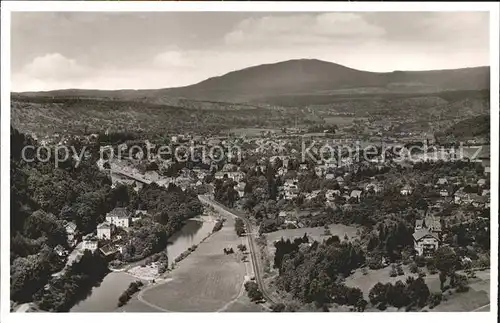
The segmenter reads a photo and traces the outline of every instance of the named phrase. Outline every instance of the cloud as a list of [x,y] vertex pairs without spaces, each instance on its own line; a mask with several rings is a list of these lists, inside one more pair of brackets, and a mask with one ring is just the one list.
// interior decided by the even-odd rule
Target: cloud
[[82,64],[78,60],[66,57],[58,53],[45,54],[36,57],[17,72],[13,73],[11,78],[12,90],[17,92],[28,91],[39,91],[74,88],[101,89],[159,88],[176,85],[188,85],[199,81],[199,76],[181,51],[167,51],[160,53],[153,57],[152,62],[148,65],[140,65],[123,67],[110,64],[97,68]]
[[489,40],[489,14],[484,12],[372,12],[363,14],[365,20],[374,25],[378,26],[386,31],[384,38],[389,41],[401,44],[414,44],[419,43],[428,45],[435,43],[440,43],[444,44],[464,42],[481,45],[487,45]]
[[21,73],[28,75],[36,79],[78,79],[87,76],[90,72],[88,68],[78,64],[74,59],[70,59],[58,53],[51,53],[45,55],[36,57],[28,64],[24,67]]
[[160,67],[174,68],[183,67],[193,67],[192,62],[187,57],[186,53],[179,50],[167,50],[156,55],[153,59],[154,64]]
[[227,45],[248,45],[252,46],[256,44],[279,45],[286,44],[290,45],[311,43],[316,44],[320,43],[329,44],[336,42],[367,40],[380,37],[385,34],[385,30],[378,26],[367,22],[361,15],[353,13],[325,13],[316,15],[304,14],[299,14],[287,16],[270,16],[255,18],[247,18],[242,21],[230,32],[225,35],[224,40]]
[[372,12],[337,13],[199,13],[195,16],[177,13],[167,17],[165,13],[142,13],[138,15],[119,13],[102,16],[94,13],[22,15],[23,19],[13,19],[12,50],[11,58],[12,84],[14,91],[45,90],[64,88],[98,88],[102,89],[133,88],[156,88],[180,86],[196,83],[208,78],[251,66],[301,58],[316,58],[367,71],[417,70],[455,68],[488,64],[489,57],[488,40],[488,14],[463,12]]

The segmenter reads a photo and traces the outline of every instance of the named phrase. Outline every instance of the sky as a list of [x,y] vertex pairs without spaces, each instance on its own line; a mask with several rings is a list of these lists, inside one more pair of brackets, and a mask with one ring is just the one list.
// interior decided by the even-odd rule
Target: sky
[[301,58],[313,58],[338,63],[355,69],[378,72],[401,70],[424,70],[458,68],[489,65],[489,14],[481,12],[372,12],[292,13],[200,12],[142,12],[132,13],[100,12],[13,12],[11,20],[11,83],[13,91],[33,91],[72,88],[101,89],[144,89],[173,87],[193,84],[208,78],[251,66]]

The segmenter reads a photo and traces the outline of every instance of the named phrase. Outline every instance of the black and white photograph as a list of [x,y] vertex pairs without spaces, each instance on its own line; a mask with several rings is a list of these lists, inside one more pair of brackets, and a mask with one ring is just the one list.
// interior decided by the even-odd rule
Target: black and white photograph
[[287,10],[286,6],[245,10],[195,10],[130,10],[99,10],[95,1],[91,10],[15,10],[15,4],[5,3],[2,9],[2,47],[8,42],[8,58],[2,48],[2,318],[13,319],[19,313],[63,313],[127,313],[241,312],[363,312],[367,313],[412,312],[482,312],[497,313],[498,195],[498,92],[498,38],[498,32],[491,29],[493,19],[498,19],[498,7],[490,6],[467,10],[358,10]]

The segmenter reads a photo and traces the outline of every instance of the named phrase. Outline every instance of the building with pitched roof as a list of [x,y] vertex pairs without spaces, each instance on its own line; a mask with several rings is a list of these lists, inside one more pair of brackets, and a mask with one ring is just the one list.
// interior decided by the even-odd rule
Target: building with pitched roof
[[111,229],[112,231],[111,224],[108,222],[102,222],[104,223],[100,223],[97,227],[97,238],[100,240],[107,240],[111,239]]
[[123,227],[128,228],[130,224],[130,215],[126,208],[121,207],[117,207],[110,212],[106,214],[106,222],[107,222],[118,227]]
[[438,234],[431,232],[428,228],[424,228],[415,231],[413,235],[414,244],[414,248],[418,255],[423,256],[429,256],[433,254],[435,250],[439,247],[440,240]]

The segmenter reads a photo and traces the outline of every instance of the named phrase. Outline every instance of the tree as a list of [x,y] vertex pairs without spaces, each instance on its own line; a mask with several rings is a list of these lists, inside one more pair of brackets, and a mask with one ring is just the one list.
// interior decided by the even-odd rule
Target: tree
[[263,296],[261,292],[258,287],[257,283],[256,283],[252,281],[249,281],[244,284],[244,287],[248,294],[249,298],[253,301],[258,301],[262,300]]
[[390,277],[396,277],[398,275],[397,270],[395,265],[393,264],[391,268],[390,275]]
[[365,299],[361,298],[362,299],[359,299],[355,307],[358,312],[364,312],[365,309],[368,303]]
[[406,285],[401,281],[397,281],[393,287],[389,289],[388,298],[388,303],[398,308],[400,308],[409,304],[409,298],[406,292]]
[[453,250],[449,247],[440,247],[436,252],[434,256],[436,267],[439,270],[448,274],[454,272],[458,263],[458,257]]
[[467,277],[464,275],[459,274],[455,274],[454,285],[454,287],[456,287],[457,292],[465,292],[469,290],[468,281]]
[[430,297],[430,292],[428,287],[422,277],[419,277],[411,282],[411,283],[407,285],[407,291],[411,304],[417,305],[419,307],[424,307],[427,302],[429,295]]
[[347,302],[348,305],[357,306],[358,302],[363,299],[363,295],[362,291],[358,288],[348,288],[346,292],[346,296]]
[[442,290],[444,290],[444,285],[446,281],[447,276],[445,272],[441,271],[439,272],[440,288]]
[[387,290],[385,285],[379,282],[373,286],[369,292],[369,299],[372,305],[375,305],[379,303],[385,303],[387,302],[386,295],[386,290]]
[[437,293],[433,293],[430,295],[428,300],[429,308],[431,308],[431,309],[438,305],[439,305],[442,300],[442,293],[440,292],[435,292]]
[[242,252],[245,252],[247,249],[246,245],[242,244],[240,244],[236,247]]
[[444,289],[444,284],[446,277],[450,277],[452,286],[453,285],[455,276],[454,274],[457,267],[459,263],[459,259],[457,254],[449,247],[445,246],[440,248],[435,252],[434,259],[436,267],[440,272],[441,289]]
[[242,219],[238,218],[235,221],[235,230],[238,236],[242,236],[246,231],[245,229],[245,225]]
[[273,313],[274,312],[281,312],[285,311],[286,307],[283,303],[275,303],[277,304],[272,304],[270,307]]

